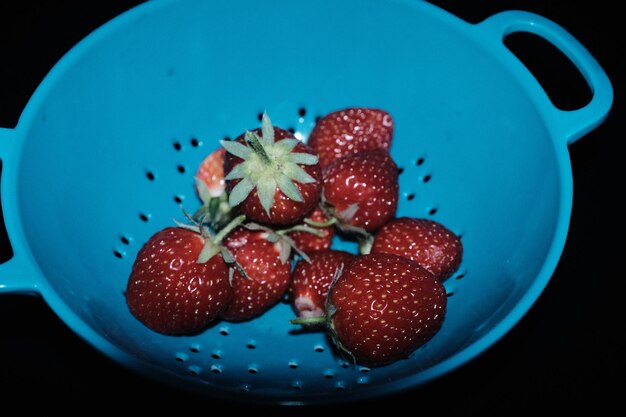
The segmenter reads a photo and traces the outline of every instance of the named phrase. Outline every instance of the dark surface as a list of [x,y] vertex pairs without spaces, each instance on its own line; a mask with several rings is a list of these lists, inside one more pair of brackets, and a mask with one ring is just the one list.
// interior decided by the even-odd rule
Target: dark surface
[[[577,5],[564,1],[433,1],[469,21],[476,22],[500,10],[525,9],[545,16],[564,26],[587,47],[607,71],[615,88],[615,101],[612,113],[603,125],[571,147],[574,182],[574,202],[570,232],[561,261],[548,287],[531,310],[513,330],[494,346],[469,364],[423,388],[376,401],[372,405],[411,404],[414,411],[437,409],[452,414],[469,414],[490,412],[533,411],[549,408],[565,413],[584,408],[621,407],[617,390],[624,373],[623,309],[620,302],[623,294],[616,286],[625,278],[621,262],[625,256],[623,210],[615,198],[623,189],[623,171],[618,162],[622,154],[617,147],[623,136],[625,65],[619,11],[598,2],[585,2]],[[19,398],[49,395],[57,399],[56,404],[70,404],[79,399],[99,406],[127,401],[161,407],[190,404],[208,408],[209,402],[161,386],[136,375],[109,360],[82,341],[63,324],[39,297],[4,295],[0,299],[0,397],[4,406],[23,404]],[[33,1],[15,2],[10,8],[2,1],[0,9],[0,127],[13,127],[31,94],[48,71],[66,51],[95,28],[139,1],[82,1],[62,2],[64,6],[40,5]],[[561,107],[574,108],[587,98],[585,88],[579,84],[578,76],[549,61],[538,46],[537,51],[526,58],[556,90],[556,101]],[[10,254],[0,227],[1,261]],[[524,44],[512,39],[513,47],[524,49]]]

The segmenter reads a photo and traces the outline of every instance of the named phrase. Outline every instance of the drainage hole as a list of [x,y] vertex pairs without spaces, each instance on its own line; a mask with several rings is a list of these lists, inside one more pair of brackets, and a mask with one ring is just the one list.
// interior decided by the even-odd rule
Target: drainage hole
[[173,145],[173,146],[176,151],[180,151],[182,149],[182,145],[178,142],[174,142]]
[[359,377],[357,380],[357,384],[362,385],[367,385],[369,382],[369,377],[362,376],[364,377]]
[[300,117],[304,117],[306,114],[306,109],[303,107],[302,107],[298,110],[298,114]]
[[194,138],[193,137],[190,141],[192,147],[198,147],[201,143],[198,139]]
[[423,177],[423,182],[426,183],[430,181],[432,177],[430,174],[427,174],[427,175]]
[[177,167],[177,171],[182,174],[184,174],[186,172],[186,168],[182,165],[178,165]]
[[151,171],[147,171],[149,172],[146,172],[146,176],[149,181],[154,181],[155,179],[155,175]]

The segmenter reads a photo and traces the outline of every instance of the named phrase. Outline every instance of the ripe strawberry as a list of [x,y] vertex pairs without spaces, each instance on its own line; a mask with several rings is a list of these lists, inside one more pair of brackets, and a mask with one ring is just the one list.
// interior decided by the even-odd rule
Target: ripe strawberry
[[305,252],[322,250],[330,248],[334,234],[334,227],[316,227],[315,224],[323,224],[328,222],[329,220],[320,207],[316,206],[314,210],[305,218],[304,223],[311,222],[311,228],[320,232],[322,235],[321,237],[305,231],[296,231],[289,233],[289,235],[297,247],[301,250]]
[[[217,317],[231,298],[232,292],[229,282],[229,273],[227,264],[214,243],[198,232],[181,227],[168,227],[153,235],[139,251],[131,271],[125,295],[131,313],[146,326],[157,332],[174,335],[196,333],[204,328]],[[214,256],[208,257],[207,252],[213,252]]]
[[395,215],[398,201],[398,171],[397,166],[387,151],[381,150],[369,150],[347,156],[334,162],[324,169],[324,181],[323,200],[331,213],[342,223],[370,231],[374,231],[381,227]]
[[237,322],[251,319],[259,315],[281,300],[289,287],[291,280],[291,264],[281,259],[284,249],[285,242],[281,241],[275,242],[268,241],[268,232],[261,230],[250,230],[244,227],[239,227],[229,234],[224,241],[225,246],[232,252],[236,260],[246,273],[248,278],[243,277],[238,271],[232,281],[233,296],[221,316],[225,320]]
[[309,252],[310,262],[303,261],[299,261],[296,265],[292,274],[292,283],[290,289],[290,299],[293,307],[299,317],[310,317],[325,316],[325,304],[329,288],[336,273],[346,267],[356,256],[345,251],[329,250],[317,251]]
[[309,146],[319,155],[320,165],[324,168],[335,160],[351,154],[366,150],[378,149],[389,150],[393,136],[394,124],[391,115],[384,110],[357,107],[344,109],[330,113],[318,120],[308,139]]
[[[203,161],[197,171],[196,175],[196,179],[202,182],[205,186],[209,196],[212,197],[217,197],[221,196],[225,189],[224,170],[224,159],[226,151],[222,146],[208,155]],[[196,191],[200,194],[200,190]]]
[[328,313],[328,324],[332,338],[340,349],[354,357],[357,362],[374,366],[384,365],[406,357],[433,337],[441,327],[446,309],[446,293],[442,284],[434,279],[428,271],[408,259],[389,254],[371,254],[358,257],[346,268],[330,290],[327,309]]
[[460,239],[452,232],[443,225],[431,220],[402,217],[390,221],[378,231],[373,243],[371,253],[387,253],[399,255],[416,262],[432,273],[437,280],[443,281],[454,273],[461,263],[463,249]]
[[226,185],[229,196],[229,203],[231,207],[239,206],[240,210],[252,221],[269,224],[283,225],[295,223],[303,219],[319,201],[322,185],[322,177],[317,155],[309,146],[294,138],[291,133],[282,129],[273,127],[268,116],[264,113],[261,128],[241,135],[234,140],[221,142],[227,152],[224,165]]

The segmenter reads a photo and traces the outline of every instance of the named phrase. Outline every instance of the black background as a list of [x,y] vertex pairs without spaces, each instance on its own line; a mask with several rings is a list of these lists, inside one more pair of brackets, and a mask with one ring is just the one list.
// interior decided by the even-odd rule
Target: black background
[[[615,406],[621,410],[618,388],[624,386],[624,311],[620,302],[624,292],[619,289],[625,277],[622,261],[625,257],[623,207],[616,199],[624,190],[623,171],[618,162],[622,157],[618,144],[624,140],[624,46],[617,8],[600,2],[538,1],[432,1],[438,5],[471,22],[477,22],[498,11],[510,9],[529,10],[549,18],[566,28],[588,48],[606,70],[614,85],[615,100],[612,112],[605,124],[570,147],[574,179],[574,203],[570,231],[562,258],[548,287],[530,311],[513,330],[494,346],[472,362],[420,389],[374,401],[366,405],[400,406],[410,404],[411,414],[434,410],[463,415],[552,409],[565,413],[589,407],[597,411]],[[3,295],[0,299],[0,395],[3,407],[24,404],[21,398],[51,398],[50,406],[71,409],[79,399],[100,407],[120,404],[163,407],[201,406],[208,412],[219,403],[172,390],[131,373],[94,350],[72,333],[37,296]],[[139,2],[126,0],[106,1],[37,2],[2,2],[0,6],[0,127],[14,127],[21,112],[34,90],[57,60],[77,42],[101,24]],[[529,41],[510,39],[511,46],[548,86],[557,104],[564,108],[574,108],[584,103],[589,96],[577,73],[570,70],[548,50]],[[6,260],[10,252],[0,227],[1,261]]]

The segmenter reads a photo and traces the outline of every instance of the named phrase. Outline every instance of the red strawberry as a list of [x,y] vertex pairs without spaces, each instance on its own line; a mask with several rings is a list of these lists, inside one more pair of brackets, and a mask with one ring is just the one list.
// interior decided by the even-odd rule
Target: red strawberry
[[[289,233],[289,235],[297,247],[301,250],[308,253],[310,251],[322,250],[330,248],[334,234],[334,227],[320,227],[310,226],[315,230],[319,231],[322,235],[321,237],[304,231],[296,231]],[[323,224],[329,221],[328,217],[324,213],[320,207],[316,206],[312,213],[305,218],[305,222],[310,221],[314,224]]]
[[281,261],[282,247],[285,243],[280,241],[273,243],[268,240],[268,233],[264,231],[253,231],[240,226],[229,234],[224,241],[225,246],[232,252],[236,260],[246,273],[249,279],[244,278],[237,271],[232,282],[233,296],[226,308],[220,316],[226,320],[237,322],[251,319],[259,315],[281,300],[288,288],[291,281],[291,263]]
[[331,206],[330,211],[343,223],[370,231],[374,231],[381,227],[395,215],[398,201],[398,171],[397,166],[387,151],[381,150],[370,150],[347,156],[332,163],[324,171],[324,183],[323,198],[326,204]]
[[221,196],[225,189],[224,172],[224,159],[226,151],[224,148],[220,147],[205,158],[196,173],[196,179],[202,182],[206,187],[206,189],[210,197],[217,197]]
[[270,119],[264,113],[261,128],[245,133],[234,140],[221,142],[227,152],[224,167],[226,184],[229,195],[229,203],[231,207],[239,206],[240,210],[252,221],[269,224],[282,225],[295,223],[303,219],[319,201],[322,185],[322,177],[317,155],[309,146],[294,138],[290,132],[272,126]]
[[332,112],[318,120],[308,139],[308,144],[319,155],[320,165],[324,168],[335,160],[351,154],[366,150],[378,149],[389,150],[393,136],[394,124],[391,115],[384,110],[365,108],[348,108],[343,110]]
[[408,259],[389,254],[370,254],[357,257],[346,269],[330,290],[328,309],[328,325],[332,336],[339,348],[354,357],[357,362],[373,366],[383,365],[406,357],[433,337],[441,327],[446,309],[446,293],[442,284],[434,279],[428,271]]
[[402,256],[418,263],[433,274],[436,279],[443,281],[454,273],[460,265],[463,252],[462,244],[458,236],[441,224],[431,220],[402,217],[390,221],[377,232],[372,246],[371,253],[387,253]]
[[207,260],[201,259],[202,250],[212,246],[211,242],[199,233],[186,229],[174,227],[168,227],[153,235],[139,251],[131,271],[125,295],[127,303],[132,314],[145,325],[155,331],[166,334],[189,334],[196,333],[212,322],[225,307],[232,295],[228,277],[228,267],[221,255],[217,254]]
[[293,307],[299,317],[316,317],[325,315],[325,304],[330,284],[338,270],[340,271],[348,265],[355,257],[355,255],[342,251],[332,250],[317,251],[309,252],[310,262],[303,261],[299,261],[296,265],[292,274],[292,282],[290,290],[290,299]]

